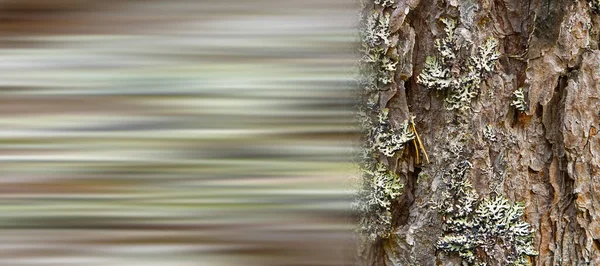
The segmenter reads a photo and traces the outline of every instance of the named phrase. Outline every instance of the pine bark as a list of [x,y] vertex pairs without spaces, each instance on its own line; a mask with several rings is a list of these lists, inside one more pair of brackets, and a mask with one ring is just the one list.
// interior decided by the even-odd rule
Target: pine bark
[[[393,206],[393,234],[387,239],[379,240],[359,251],[360,265],[460,265],[460,257],[439,251],[435,245],[442,233],[442,216],[431,206],[443,192],[443,175],[452,163],[452,152],[470,161],[473,166],[468,175],[479,196],[490,194],[496,183],[499,192],[512,202],[525,202],[524,219],[531,225],[535,235],[535,248],[539,255],[530,258],[532,265],[600,265],[600,139],[597,135],[600,111],[600,51],[598,45],[600,34],[600,18],[585,0],[542,1],[488,0],[399,0],[394,7],[390,26],[399,58],[394,87],[380,98],[380,105],[390,108],[390,119],[398,124],[411,115],[415,116],[416,128],[430,159],[430,164],[421,158],[418,163],[414,147],[407,147],[395,170],[405,178],[404,194]],[[444,37],[442,16],[457,20],[456,32],[466,44],[479,45],[491,36],[498,40],[500,56],[492,73],[483,79],[478,96],[471,103],[471,108],[466,120],[457,119],[457,112],[445,109],[444,96],[417,83],[416,78],[424,68],[426,57],[436,54],[435,40]],[[523,88],[528,110],[522,113],[510,105],[518,88]],[[491,141],[482,134],[489,124],[494,130],[497,140]],[[465,132],[465,142],[455,142],[458,132]],[[458,150],[451,151],[453,145],[460,145]]]

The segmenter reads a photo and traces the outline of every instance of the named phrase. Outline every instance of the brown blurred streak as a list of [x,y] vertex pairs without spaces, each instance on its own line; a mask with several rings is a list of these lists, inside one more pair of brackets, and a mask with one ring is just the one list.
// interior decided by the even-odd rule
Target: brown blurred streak
[[25,115],[36,115],[63,114],[73,113],[76,114],[93,113],[117,113],[122,115],[128,112],[134,113],[140,108],[136,108],[134,104],[126,97],[101,96],[87,97],[69,97],[65,96],[55,97],[42,97],[36,98],[3,96],[0,100],[0,115],[8,115],[12,116]]
[[145,24],[158,21],[154,18],[140,14],[122,14],[118,12],[124,5],[143,1],[137,0],[104,0],[100,1],[90,0],[8,0],[0,2],[0,35],[24,35],[65,34],[116,33],[124,31],[137,24]]

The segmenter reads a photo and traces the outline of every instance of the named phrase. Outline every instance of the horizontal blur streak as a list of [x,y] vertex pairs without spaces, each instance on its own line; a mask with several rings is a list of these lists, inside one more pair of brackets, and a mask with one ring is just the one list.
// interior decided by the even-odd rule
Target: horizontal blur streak
[[352,0],[254,1],[178,0],[5,0],[0,3],[0,248],[0,265],[162,265],[211,265],[350,265],[353,250],[349,209],[352,168],[350,161],[355,134],[352,118],[352,77],[355,6]]

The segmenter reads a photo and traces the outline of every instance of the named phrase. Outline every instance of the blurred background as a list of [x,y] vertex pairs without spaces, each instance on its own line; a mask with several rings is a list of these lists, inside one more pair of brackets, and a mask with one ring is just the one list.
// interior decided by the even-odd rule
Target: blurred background
[[223,0],[2,0],[0,4],[0,265],[120,265],[168,266],[209,265],[347,265],[352,263],[352,224],[348,213],[354,170],[350,162],[356,132],[352,119],[352,88],[356,11],[354,0]]

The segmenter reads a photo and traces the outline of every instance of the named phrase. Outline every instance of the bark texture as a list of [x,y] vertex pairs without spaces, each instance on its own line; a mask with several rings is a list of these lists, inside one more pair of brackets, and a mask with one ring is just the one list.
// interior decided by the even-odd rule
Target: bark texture
[[[468,176],[480,198],[495,190],[513,202],[525,202],[524,219],[531,225],[535,235],[535,248],[539,255],[530,258],[532,265],[600,265],[600,140],[598,136],[600,104],[600,52],[598,48],[600,33],[600,18],[585,0],[542,1],[488,0],[401,0],[396,2],[391,14],[390,29],[399,56],[394,85],[390,91],[381,93],[380,105],[390,108],[390,120],[401,124],[410,114],[414,115],[417,130],[431,161],[417,164],[414,148],[408,146],[395,170],[405,178],[404,194],[393,205],[393,232],[388,239],[381,239],[359,251],[361,265],[460,265],[461,259],[455,255],[442,252],[434,246],[443,232],[441,214],[431,206],[442,197],[444,173],[457,158],[467,159],[473,164]],[[491,36],[497,39],[500,56],[493,72],[482,80],[478,96],[471,103],[471,109],[465,119],[460,119],[455,111],[445,110],[444,95],[418,84],[415,79],[424,68],[426,57],[436,55],[435,40],[444,37],[444,25],[439,21],[443,16],[457,20],[456,32],[460,42],[475,48]],[[510,105],[514,91],[522,86],[529,109],[522,113]],[[495,142],[483,136],[488,124],[496,136]],[[497,260],[489,261],[489,265],[501,265],[503,253],[499,251]],[[466,49],[459,57],[467,57],[473,51]]]

